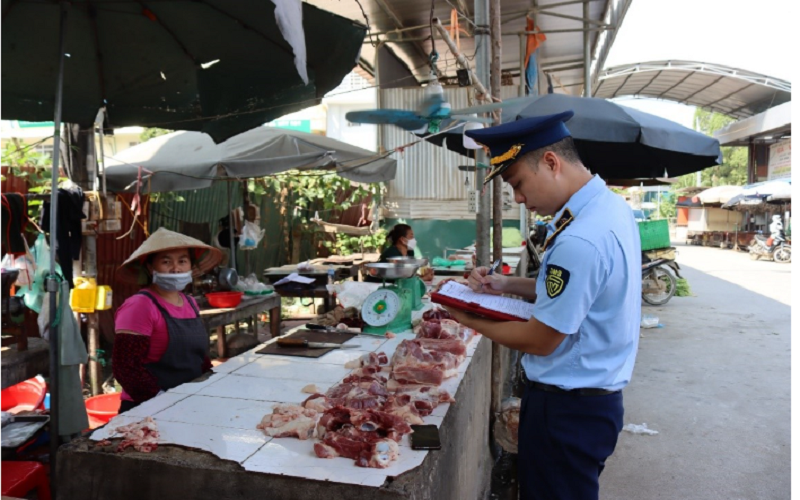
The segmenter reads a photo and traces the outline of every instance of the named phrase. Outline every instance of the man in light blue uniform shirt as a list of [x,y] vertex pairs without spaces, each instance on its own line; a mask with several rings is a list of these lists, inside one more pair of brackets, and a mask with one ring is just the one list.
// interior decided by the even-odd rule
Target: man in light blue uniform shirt
[[630,381],[638,346],[641,305],[641,253],[638,229],[631,210],[622,198],[611,192],[601,178],[594,176],[583,166],[565,123],[574,114],[570,112],[526,119],[466,133],[490,150],[493,169],[486,182],[499,175],[514,188],[515,200],[542,215],[553,215],[554,223],[549,225],[542,266],[537,280],[490,275],[485,267],[475,269],[468,280],[473,290],[493,294],[512,294],[535,299],[533,317],[527,322],[496,322],[449,308],[454,317],[492,340],[525,353],[522,362],[528,381],[520,416],[518,461],[521,499],[598,499],[599,479],[607,458],[613,453],[623,422],[622,390]]

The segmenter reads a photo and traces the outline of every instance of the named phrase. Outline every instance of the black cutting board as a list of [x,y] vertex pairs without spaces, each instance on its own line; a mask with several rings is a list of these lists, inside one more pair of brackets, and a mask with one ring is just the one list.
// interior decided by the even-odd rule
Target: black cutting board
[[[357,335],[355,334],[315,330],[301,329],[287,336],[293,339],[299,339],[306,340],[310,342],[321,342],[343,344]],[[306,357],[313,358],[318,358],[333,350],[332,348],[319,349],[290,347],[282,347],[277,345],[277,343],[272,343],[255,352],[258,354],[263,354]]]

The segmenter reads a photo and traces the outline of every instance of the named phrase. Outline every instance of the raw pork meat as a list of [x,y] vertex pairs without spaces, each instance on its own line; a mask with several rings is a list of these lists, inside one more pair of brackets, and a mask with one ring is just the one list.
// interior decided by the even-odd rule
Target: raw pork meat
[[432,320],[453,319],[449,312],[444,309],[438,308],[434,308],[426,312],[422,315],[423,320]]
[[376,353],[371,352],[357,359],[350,361],[345,364],[345,368],[353,369],[368,366],[376,366],[387,365],[389,362],[388,356],[383,352]]
[[317,384],[308,384],[301,389],[301,392],[311,394],[315,394],[319,392],[319,390],[316,385]]
[[385,402],[388,395],[385,385],[386,379],[382,377],[376,379],[375,375],[361,377],[355,376],[348,376],[340,383],[330,388],[325,395],[333,405],[339,405],[357,409],[378,408],[382,407]]
[[451,396],[447,390],[436,387],[427,386],[417,387],[408,386],[399,388],[395,392],[394,397],[401,401],[409,401],[418,411],[423,416],[428,416],[440,403],[452,403],[456,400]]
[[392,359],[392,372],[391,379],[400,384],[440,385],[444,379],[457,375],[457,367],[466,358],[466,346],[462,341],[455,339],[433,339],[422,338],[413,340],[406,340],[400,343]]
[[385,468],[399,455],[398,443],[403,435],[410,433],[411,429],[402,418],[385,412],[370,409],[366,410],[358,410],[337,406],[326,411],[317,425],[317,433],[322,442],[314,444],[315,454],[320,458],[346,457],[355,460],[356,465],[362,467]]
[[312,395],[303,402],[302,406],[307,409],[311,409],[316,411],[321,414],[333,406],[329,400],[324,394],[317,393]]
[[415,331],[417,338],[442,339],[457,339],[467,343],[475,333],[475,331],[462,325],[454,320],[448,319],[442,319],[440,320],[434,319],[432,320],[426,320],[420,323]]
[[140,422],[118,427],[114,431],[122,434],[123,439],[115,451],[120,453],[129,447],[133,447],[137,451],[146,453],[151,452],[157,449],[157,442],[159,435],[155,421],[149,416]]
[[316,425],[320,415],[316,410],[296,405],[288,404],[278,404],[273,409],[273,413],[264,416],[261,422],[255,427],[262,430],[267,435],[273,437],[296,437],[303,440],[313,437]]

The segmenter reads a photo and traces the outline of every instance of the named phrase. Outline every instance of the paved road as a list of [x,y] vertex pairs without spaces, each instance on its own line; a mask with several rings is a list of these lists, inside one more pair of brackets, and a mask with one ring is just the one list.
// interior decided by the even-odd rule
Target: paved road
[[735,500],[740,499],[789,499],[791,486],[790,467],[790,265],[750,260],[747,254],[707,247],[678,246],[678,259],[695,297],[674,298],[663,307],[643,306],[643,312],[657,315],[664,328],[643,330],[633,380],[624,393],[626,423],[646,424],[660,433],[652,437],[623,432],[601,478],[602,500],[649,499]]

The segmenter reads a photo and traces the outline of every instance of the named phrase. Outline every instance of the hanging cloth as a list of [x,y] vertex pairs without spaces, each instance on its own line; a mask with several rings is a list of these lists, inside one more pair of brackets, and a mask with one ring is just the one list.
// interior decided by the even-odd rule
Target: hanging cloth
[[27,222],[27,206],[26,199],[20,193],[6,193],[2,195],[2,249],[3,253],[9,253],[15,256],[25,255],[27,248],[22,234]]
[[[59,350],[58,377],[59,411],[58,434],[62,436],[69,436],[79,433],[90,426],[83,398],[82,387],[80,375],[80,365],[88,363],[88,355],[85,344],[81,336],[80,329],[69,303],[70,291],[69,284],[63,279],[59,284],[56,315]],[[39,318],[40,326],[44,325],[49,330],[51,323],[49,307],[49,296],[44,299],[44,306]],[[46,331],[44,335],[47,339],[52,332]]]
[[[86,218],[83,212],[84,194],[79,186],[73,186],[67,189],[63,188],[58,188],[57,232],[55,236],[50,236],[51,244],[56,244],[56,254],[69,287],[73,288],[72,261],[80,258],[82,239],[82,226],[81,221]],[[41,224],[42,229],[49,230],[50,218],[50,202],[45,200]]]

